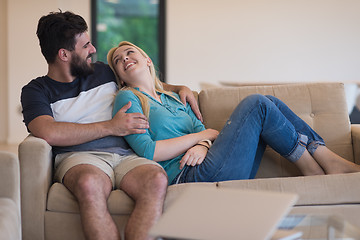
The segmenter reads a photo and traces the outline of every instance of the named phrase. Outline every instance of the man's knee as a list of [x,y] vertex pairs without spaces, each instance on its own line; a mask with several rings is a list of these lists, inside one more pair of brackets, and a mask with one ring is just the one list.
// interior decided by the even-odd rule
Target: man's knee
[[166,174],[164,170],[161,168],[155,165],[147,165],[142,168],[147,170],[143,173],[143,174],[139,183],[140,186],[143,187],[143,191],[162,191],[166,190],[168,183],[168,179]]
[[64,181],[65,186],[69,188],[77,197],[80,196],[84,197],[89,196],[98,196],[99,194],[103,195],[107,195],[111,191],[112,187],[111,181],[109,177],[104,173],[99,171],[95,171],[98,169],[91,169],[87,170],[85,169],[81,169],[78,171],[74,170],[72,173],[70,168],[68,176],[65,176]]
[[147,195],[154,196],[154,197],[164,195],[166,191],[168,184],[168,179],[166,174],[164,170],[158,166],[148,164],[150,165],[145,165],[139,166],[135,168],[125,175],[121,182],[120,187],[124,191],[134,198]]
[[93,191],[97,191],[99,188],[103,188],[105,183],[103,179],[99,178],[101,177],[96,174],[92,174],[86,173],[79,177],[79,178],[77,182],[77,187],[83,191],[85,193],[90,193],[90,195]]
[[150,167],[153,168],[148,172],[148,176],[150,183],[151,181],[154,187],[159,188],[163,189],[167,187],[168,183],[168,178],[165,172],[162,168],[155,166]]
[[162,168],[155,166],[151,166],[151,170],[147,172],[146,176],[144,176],[144,181],[142,187],[139,189],[141,194],[138,199],[143,199],[141,198],[150,199],[156,199],[157,201],[161,200],[162,202],[165,197],[167,190],[168,183],[168,179],[166,174]]

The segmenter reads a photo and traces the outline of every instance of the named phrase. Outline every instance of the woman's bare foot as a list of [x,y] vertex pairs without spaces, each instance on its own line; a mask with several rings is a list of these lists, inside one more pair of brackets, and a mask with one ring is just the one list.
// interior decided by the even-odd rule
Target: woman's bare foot
[[325,173],[323,169],[321,167],[310,154],[307,150],[305,150],[302,156],[294,163],[300,170],[304,176],[319,175],[324,175]]
[[314,152],[313,157],[324,170],[326,174],[338,174],[345,173],[360,172],[360,165],[358,165],[343,158],[333,152],[326,147],[324,146],[318,146],[317,150]]

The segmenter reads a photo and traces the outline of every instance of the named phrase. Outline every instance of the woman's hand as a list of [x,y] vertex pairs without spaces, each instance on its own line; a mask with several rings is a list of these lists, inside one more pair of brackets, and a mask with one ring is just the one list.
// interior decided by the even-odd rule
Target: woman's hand
[[180,161],[180,170],[181,168],[182,170],[185,165],[192,166],[200,165],[203,161],[205,158],[208,151],[207,147],[199,145],[195,145],[194,147],[190,148],[182,158]]

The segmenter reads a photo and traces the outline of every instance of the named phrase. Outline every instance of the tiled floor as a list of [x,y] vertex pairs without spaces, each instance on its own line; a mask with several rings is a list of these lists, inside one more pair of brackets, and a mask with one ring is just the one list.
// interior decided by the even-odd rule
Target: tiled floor
[[0,151],[4,151],[11,152],[17,155],[18,153],[18,145],[16,144],[6,144],[0,143]]

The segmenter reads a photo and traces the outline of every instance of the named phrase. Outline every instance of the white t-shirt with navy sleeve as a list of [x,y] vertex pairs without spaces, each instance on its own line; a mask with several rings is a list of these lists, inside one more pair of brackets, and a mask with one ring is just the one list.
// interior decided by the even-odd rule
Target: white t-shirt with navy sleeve
[[[84,124],[110,120],[112,116],[113,100],[118,89],[115,77],[109,66],[101,62],[93,63],[95,69],[94,73],[86,77],[80,78],[76,78],[72,83],[64,83],[58,82],[46,76],[36,78],[22,88],[21,100],[23,111],[24,122],[26,126],[35,118],[42,115],[48,115],[53,117],[57,122],[70,122]],[[121,155],[126,155],[134,153],[122,137],[110,136],[78,145],[66,147],[53,146],[54,155],[61,153],[76,151],[96,151],[117,153]]]

